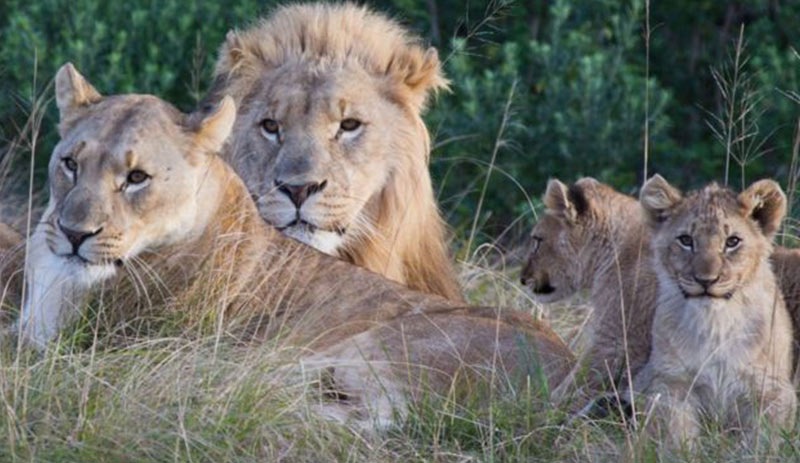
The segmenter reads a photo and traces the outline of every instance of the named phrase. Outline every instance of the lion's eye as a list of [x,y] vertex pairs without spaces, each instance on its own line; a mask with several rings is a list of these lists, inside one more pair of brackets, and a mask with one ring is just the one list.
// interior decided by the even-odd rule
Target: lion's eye
[[127,174],[126,182],[130,185],[138,185],[144,182],[150,178],[148,174],[141,170],[132,170]]
[[678,241],[680,245],[688,249],[692,249],[693,245],[693,241],[692,237],[686,234],[684,234],[677,237]]
[[273,135],[277,135],[280,130],[280,124],[276,120],[267,118],[269,119],[264,119],[261,123],[261,127],[266,134]]
[[726,249],[733,249],[739,246],[742,240],[739,237],[735,236],[731,236],[726,239],[725,243]]
[[356,119],[352,118],[348,118],[341,121],[340,126],[340,130],[347,132],[351,132],[356,130],[362,126],[362,122]]
[[64,166],[68,171],[72,172],[76,172],[78,168],[78,164],[77,163],[73,158],[69,157],[66,157],[62,159]]

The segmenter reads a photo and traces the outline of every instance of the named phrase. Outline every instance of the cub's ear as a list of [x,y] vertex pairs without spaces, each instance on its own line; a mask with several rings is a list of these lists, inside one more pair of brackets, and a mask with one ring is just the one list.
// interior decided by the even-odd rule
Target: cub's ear
[[76,109],[90,105],[99,101],[102,97],[98,91],[78,72],[72,64],[68,62],[61,67],[58,71],[55,78],[55,84],[56,102],[60,112],[60,118],[63,123],[71,117]]
[[410,45],[407,49],[398,51],[396,55],[390,61],[385,71],[388,76],[393,76],[395,80],[401,82],[405,88],[406,100],[418,112],[422,112],[425,108],[430,96],[440,90],[445,90],[449,88],[449,83],[443,73],[437,50],[433,46],[425,50],[416,45]]
[[656,174],[643,185],[640,194],[640,202],[651,222],[656,224],[665,221],[669,216],[671,212],[682,200],[682,196],[679,190],[670,185],[664,178]]
[[204,116],[196,125],[196,129],[195,142],[200,149],[208,153],[218,153],[231,132],[236,116],[236,106],[232,98],[227,94],[210,114]]
[[755,182],[747,189],[738,195],[738,200],[741,205],[743,214],[756,222],[764,234],[766,236],[771,238],[778,230],[787,212],[787,199],[779,184],[772,180],[766,179]]
[[551,179],[548,183],[544,198],[544,204],[549,212],[570,222],[575,222],[581,216],[587,213],[590,207],[585,185],[579,182],[574,185],[569,187],[557,179]]

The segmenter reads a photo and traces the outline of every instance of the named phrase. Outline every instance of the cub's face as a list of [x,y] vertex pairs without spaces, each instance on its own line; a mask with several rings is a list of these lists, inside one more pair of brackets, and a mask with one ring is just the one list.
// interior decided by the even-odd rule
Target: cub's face
[[40,226],[49,249],[56,257],[86,267],[111,267],[134,257],[144,249],[177,242],[193,231],[200,210],[198,197],[208,170],[208,148],[214,145],[220,146],[223,140],[212,141],[213,123],[219,122],[219,113],[227,113],[227,131],[236,112],[231,102],[208,118],[195,123],[168,104],[155,97],[143,95],[101,97],[69,63],[62,68],[56,78],[57,101],[61,112],[61,140],[54,150],[49,165],[50,199]]
[[641,201],[654,229],[653,245],[654,263],[663,283],[675,285],[686,298],[731,298],[745,285],[753,281],[760,266],[766,265],[772,250],[772,238],[779,227],[786,211],[786,199],[778,184],[770,180],[758,181],[739,195],[713,184],[685,197],[659,176],[655,176],[644,185],[641,194]]
[[584,226],[571,223],[551,212],[547,212],[535,226],[531,234],[531,243],[527,258],[521,274],[521,281],[523,285],[528,287],[536,299],[545,303],[559,300],[571,296],[580,289],[580,251],[586,243]]
[[375,219],[382,212],[374,209],[384,188],[394,172],[406,165],[401,156],[425,151],[426,136],[421,122],[410,110],[392,102],[380,78],[370,75],[359,66],[347,63],[330,67],[290,62],[265,73],[241,106],[229,152],[230,163],[244,180],[257,203],[260,213],[265,220],[288,235],[333,255],[343,244],[360,239],[369,239]]
[[771,251],[771,242],[761,232],[756,224],[744,217],[734,195],[724,191],[706,189],[686,199],[684,204],[663,224],[655,238],[655,257],[663,270],[687,298],[699,297],[730,298],[742,285],[750,280],[763,260],[767,259]]

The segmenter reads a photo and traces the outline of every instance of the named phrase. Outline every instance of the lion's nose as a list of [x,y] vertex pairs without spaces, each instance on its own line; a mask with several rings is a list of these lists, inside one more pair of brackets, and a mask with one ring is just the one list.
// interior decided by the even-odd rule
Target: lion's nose
[[297,185],[290,184],[282,182],[276,180],[276,187],[283,193],[288,196],[294,205],[298,208],[312,195],[322,191],[327,185],[327,180],[320,182],[313,182]]
[[88,231],[76,230],[63,226],[59,221],[59,228],[73,247],[73,253],[77,254],[79,247],[89,238],[98,234],[102,231],[102,227],[93,231]]

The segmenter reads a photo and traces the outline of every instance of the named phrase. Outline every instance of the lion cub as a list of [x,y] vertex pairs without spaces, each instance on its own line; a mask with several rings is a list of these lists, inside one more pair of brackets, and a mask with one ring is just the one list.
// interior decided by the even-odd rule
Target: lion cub
[[634,381],[634,390],[647,394],[655,414],[651,430],[666,432],[672,444],[688,443],[701,432],[701,419],[714,418],[725,429],[743,429],[752,437],[763,415],[771,425],[792,426],[797,399],[790,380],[792,331],[790,319],[769,263],[773,238],[786,212],[786,198],[778,184],[770,180],[756,182],[739,195],[713,184],[685,197],[657,174],[644,185],[639,198],[653,229],[652,243],[653,263],[658,280],[658,293],[652,330],[653,342],[650,359]]
[[594,310],[587,323],[587,345],[578,363],[552,395],[558,403],[569,402],[576,409],[603,392],[628,388],[630,380],[646,363],[650,349],[650,329],[655,298],[656,279],[649,260],[650,232],[638,201],[632,197],[622,194],[592,178],[584,178],[569,186],[555,179],[549,182],[544,198],[546,211],[532,231],[532,246],[521,275],[522,284],[528,286],[537,300],[546,303],[569,297],[581,290],[588,290],[590,303]]

